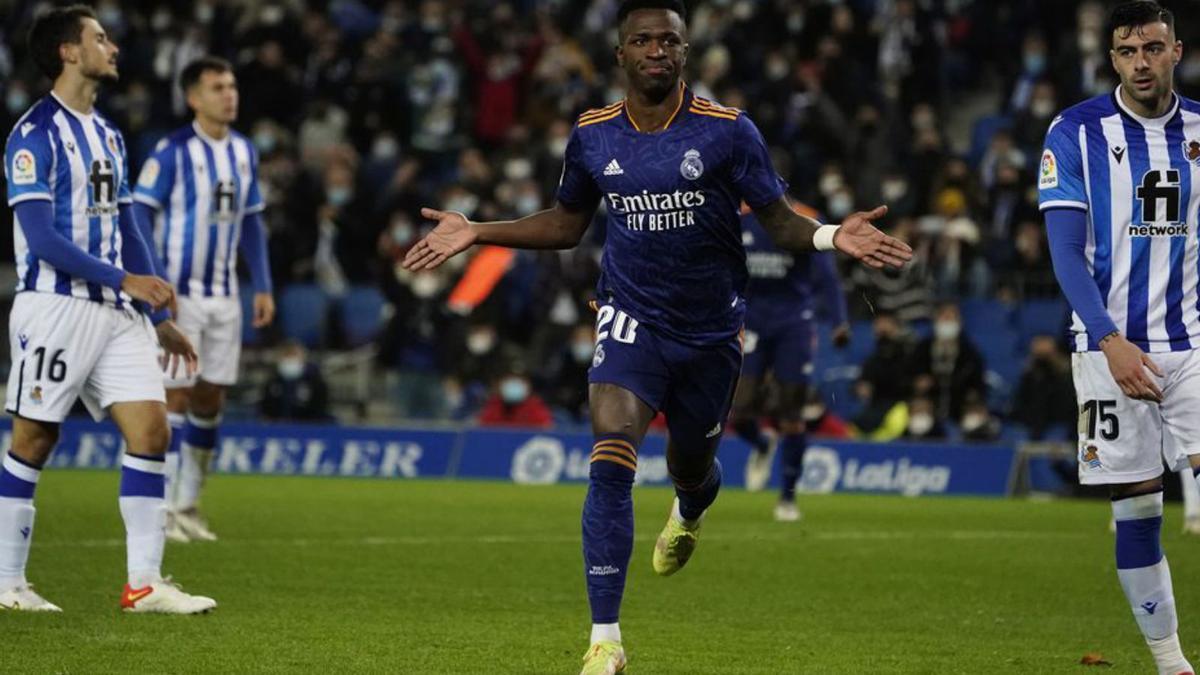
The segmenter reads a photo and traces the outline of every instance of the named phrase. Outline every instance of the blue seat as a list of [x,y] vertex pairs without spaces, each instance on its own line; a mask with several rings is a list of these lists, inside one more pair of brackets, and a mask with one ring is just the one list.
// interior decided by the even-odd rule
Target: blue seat
[[308,347],[319,347],[323,340],[329,307],[329,298],[316,284],[297,284],[285,287],[280,295],[280,323],[284,336],[288,339],[298,341]]
[[1069,313],[1066,303],[1058,299],[1049,300],[1033,300],[1022,303],[1018,309],[1018,324],[1023,344],[1027,344],[1032,337],[1043,334],[1052,336],[1061,341],[1065,336],[1069,320]]
[[972,167],[978,167],[983,158],[994,135],[1002,129],[1011,129],[1013,120],[1004,115],[990,115],[978,118],[972,127],[970,147],[968,153],[968,160]]
[[343,336],[347,346],[354,347],[372,343],[384,327],[384,311],[387,303],[381,292],[373,286],[353,286],[340,302]]

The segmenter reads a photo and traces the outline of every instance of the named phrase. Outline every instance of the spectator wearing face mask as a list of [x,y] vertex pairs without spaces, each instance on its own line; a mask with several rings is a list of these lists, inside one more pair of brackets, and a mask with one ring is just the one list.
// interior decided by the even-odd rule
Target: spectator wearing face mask
[[889,312],[879,312],[873,322],[875,349],[862,364],[860,377],[855,386],[855,393],[863,404],[862,412],[855,419],[856,426],[869,433],[879,427],[890,409],[907,398],[911,393],[912,376],[905,371],[914,347],[911,336],[895,315]]
[[536,428],[549,428],[553,423],[551,411],[542,398],[532,391],[530,380],[523,372],[523,367],[517,364],[498,380],[492,394],[485,403],[478,420],[481,426],[502,426]]
[[575,423],[582,423],[588,419],[588,406],[587,389],[579,384],[585,381],[594,356],[594,329],[591,322],[581,322],[573,328],[568,341],[556,354],[552,355],[544,379],[549,404],[567,413]]
[[307,352],[299,342],[288,342],[282,347],[276,365],[276,371],[265,385],[260,401],[260,414],[264,419],[272,421],[297,421],[314,422],[332,419],[328,407],[328,388],[317,366],[307,360]]
[[989,442],[998,439],[1000,435],[1001,423],[991,414],[982,398],[973,395],[964,406],[964,411],[959,421],[959,426],[964,440],[972,442]]
[[924,397],[917,397],[908,402],[907,407],[908,413],[906,426],[901,437],[905,440],[913,441],[934,440],[944,439],[946,435],[944,425],[938,420],[933,402],[929,399]]
[[913,381],[913,389],[916,395],[929,398],[933,403],[937,420],[960,419],[970,395],[982,397],[986,391],[984,381],[985,364],[981,355],[962,332],[961,314],[956,303],[948,302],[940,305],[935,315],[933,335],[919,343],[914,353],[912,361],[916,375]]
[[1039,334],[1031,341],[1029,359],[1021,376],[1014,402],[1013,419],[1027,427],[1031,440],[1040,440],[1044,438],[1048,430],[1057,425],[1065,431],[1071,431],[1076,415],[1076,400],[1069,362],[1052,336]]

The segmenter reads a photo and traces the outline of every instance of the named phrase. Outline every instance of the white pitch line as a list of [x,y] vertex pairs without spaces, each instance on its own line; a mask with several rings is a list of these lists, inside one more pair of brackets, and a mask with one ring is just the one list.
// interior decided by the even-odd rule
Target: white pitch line
[[[1108,534],[1101,529],[1095,532],[977,530],[925,531],[841,530],[822,532],[797,531],[731,535],[708,534],[705,541],[744,542],[758,541],[777,542],[813,540],[828,541],[885,541],[930,539],[959,541],[1084,539]],[[441,545],[481,545],[577,544],[580,540],[579,535],[549,536],[509,534],[453,537],[423,536],[407,536],[389,537],[375,536],[339,539],[291,538],[222,539],[214,545],[247,546],[285,546],[300,547],[323,546],[418,546]],[[53,540],[35,543],[40,547],[58,547],[107,548],[124,547],[125,539]],[[654,541],[657,534],[641,534],[634,537],[638,541]]]

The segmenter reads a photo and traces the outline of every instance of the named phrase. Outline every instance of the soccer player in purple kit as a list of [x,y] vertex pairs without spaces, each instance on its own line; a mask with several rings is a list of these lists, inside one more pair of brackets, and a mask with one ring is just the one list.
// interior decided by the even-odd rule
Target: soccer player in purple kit
[[[742,243],[746,250],[749,277],[741,374],[733,404],[732,427],[753,448],[746,465],[746,488],[753,491],[763,489],[769,479],[776,445],[782,453],[780,499],[774,510],[775,521],[795,522],[802,516],[795,502],[796,484],[800,477],[807,444],[806,426],[802,412],[808,392],[816,341],[813,300],[818,293],[835,327],[832,336],[834,345],[843,348],[850,338],[846,304],[832,254],[821,251],[799,256],[777,247],[753,213],[742,209]],[[768,433],[760,427],[759,417],[770,413],[775,419],[778,433]],[[767,374],[774,380],[777,391],[775,404],[767,411]],[[816,217],[816,212],[795,202],[792,207],[803,216]]]
[[653,552],[653,567],[660,576],[676,573],[693,554],[703,514],[716,497],[722,472],[715,456],[741,366],[740,336],[746,304],[741,295],[747,275],[738,214],[742,200],[750,206],[779,246],[791,251],[840,250],[873,267],[899,266],[912,257],[910,248],[870,225],[886,213],[886,206],[849,216],[841,226],[825,225],[795,213],[784,196],[786,184],[775,172],[761,134],[744,113],[695,96],[680,80],[688,51],[683,4],[677,0],[626,0],[618,10],[619,40],[615,57],[629,79],[626,99],[581,115],[569,140],[555,207],[513,221],[473,223],[461,213],[422,209],[438,225],[409,251],[403,264],[411,270],[430,269],[477,243],[535,249],[570,249],[580,241],[601,201],[606,204],[608,224],[598,295],[596,347],[589,376],[589,394],[594,437],[589,486],[582,517],[584,569],[593,622],[591,645],[584,657],[583,674],[623,672],[626,663],[617,620],[633,543],[632,490],[639,446],[651,420],[662,410],[668,422],[667,462],[677,495]]

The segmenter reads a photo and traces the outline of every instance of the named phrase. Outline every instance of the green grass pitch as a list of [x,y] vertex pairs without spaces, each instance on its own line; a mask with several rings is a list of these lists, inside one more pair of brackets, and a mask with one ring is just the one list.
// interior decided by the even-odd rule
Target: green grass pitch
[[[500,483],[215,476],[205,497],[220,543],[168,544],[166,567],[189,590],[217,597],[219,609],[200,617],[126,616],[117,609],[124,577],[123,532],[116,505],[117,473],[48,471],[39,488],[36,540],[28,571],[37,588],[66,611],[61,616],[0,612],[0,671],[13,673],[198,672],[577,673],[590,630],[578,536],[583,486],[521,487]],[[631,673],[1056,673],[1093,671],[1077,663],[1086,652],[1099,652],[1114,665],[1103,672],[1148,673],[1154,668],[1116,581],[1106,503],[848,496],[804,497],[802,523],[780,525],[769,520],[774,495],[727,490],[710,511],[696,555],[680,574],[663,580],[650,571],[651,544],[669,508],[669,490],[637,488],[637,539],[621,621]],[[1181,638],[1193,663],[1200,661],[1200,540],[1182,537],[1179,507],[1169,507],[1164,531],[1182,622]]]

